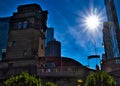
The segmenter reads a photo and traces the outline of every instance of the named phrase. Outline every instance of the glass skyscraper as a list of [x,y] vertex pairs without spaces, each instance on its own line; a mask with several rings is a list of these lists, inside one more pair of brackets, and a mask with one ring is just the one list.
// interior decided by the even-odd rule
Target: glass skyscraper
[[105,55],[103,55],[102,63],[101,64],[101,68],[102,70],[107,72],[111,75],[113,76],[116,81],[116,86],[120,86],[120,10],[119,12],[120,8],[120,0],[104,0],[105,2],[106,11],[108,20],[107,22],[104,22],[103,31],[103,39],[104,43]]
[[[120,4],[120,3],[116,2],[120,0],[105,0],[106,11],[109,24],[110,24],[110,28],[108,28],[110,32],[110,39],[113,55],[112,59],[114,57],[120,57],[120,37],[119,39],[120,35],[119,22],[119,17],[118,16],[120,12],[119,13],[118,7],[119,5],[117,4]],[[109,50],[105,50],[107,49],[104,50],[109,52]],[[103,35],[105,35],[104,33]],[[107,58],[109,58],[108,56]]]
[[116,12],[118,18],[119,28],[120,30],[120,0],[114,0],[116,11]]

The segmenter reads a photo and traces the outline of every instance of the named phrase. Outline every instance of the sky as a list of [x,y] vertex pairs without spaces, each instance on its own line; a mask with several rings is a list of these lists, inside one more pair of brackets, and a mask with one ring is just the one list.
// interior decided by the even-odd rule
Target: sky
[[[28,4],[35,3],[39,4],[43,10],[48,10],[48,16],[47,25],[48,27],[52,27],[54,28],[55,36],[56,39],[61,42],[62,46],[62,56],[65,57],[71,58],[76,60],[83,64],[85,66],[89,65],[88,64],[88,62],[87,57],[90,55],[97,54],[95,53],[95,49],[96,47],[96,52],[101,56],[104,51],[102,44],[103,40],[102,39],[102,28],[103,28],[102,24],[105,20],[106,22],[106,15],[105,8],[103,0],[0,0],[0,17],[4,17],[11,16],[13,12],[16,12],[17,10],[18,5]],[[101,19],[101,24],[99,28],[94,32],[90,31],[89,28],[86,28],[83,21],[84,21],[85,17],[89,15],[91,11],[91,9],[96,9],[97,14],[98,14]],[[96,61],[95,59],[91,59],[90,61],[89,59],[90,67],[95,69]]]

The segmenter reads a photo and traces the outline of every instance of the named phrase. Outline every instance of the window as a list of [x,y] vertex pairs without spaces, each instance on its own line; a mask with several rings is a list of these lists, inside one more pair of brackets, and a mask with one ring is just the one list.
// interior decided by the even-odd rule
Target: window
[[34,23],[31,21],[29,21],[29,27],[32,28],[34,27]]
[[14,29],[17,29],[17,23],[14,23]]
[[2,58],[4,59],[6,56],[6,49],[2,49]]
[[10,41],[9,43],[8,41],[8,46],[11,47],[15,47],[16,45],[16,41]]
[[116,64],[120,64],[120,59],[116,59],[115,62],[116,60]]
[[18,29],[22,29],[22,22],[18,22]]
[[12,41],[12,47],[15,47],[16,45],[16,41]]
[[43,45],[41,45],[41,49],[43,49]]
[[12,47],[12,42],[8,42],[8,46],[11,47]]
[[24,21],[23,23],[23,27],[24,29],[28,27],[28,21]]
[[27,54],[27,50],[24,50],[23,52],[23,56],[26,56]]

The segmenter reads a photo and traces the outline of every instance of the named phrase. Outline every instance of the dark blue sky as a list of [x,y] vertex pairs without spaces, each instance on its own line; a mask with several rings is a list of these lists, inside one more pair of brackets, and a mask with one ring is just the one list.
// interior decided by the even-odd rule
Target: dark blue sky
[[[102,25],[100,29],[94,35],[89,31],[84,28],[86,27],[81,27],[82,22],[83,18],[82,16],[88,15],[86,13],[90,14],[89,13],[91,8],[97,9],[97,11],[99,14],[104,13],[100,16],[103,18],[104,17],[105,19],[105,9],[103,0],[1,0],[0,3],[0,17],[4,17],[11,16],[13,12],[16,12],[17,10],[18,5],[26,4],[35,3],[39,4],[43,10],[48,10],[49,14],[48,15],[48,27],[53,27],[55,30],[55,38],[61,42],[62,44],[62,56],[69,57],[74,59],[80,62],[84,65],[88,65],[87,59],[87,55],[88,56],[95,53],[94,49],[95,47],[93,40],[93,37],[95,37],[96,41],[97,54],[101,54],[100,55],[104,52],[104,49],[102,47]],[[94,60],[90,60],[90,65],[92,68],[97,64],[93,64],[93,61],[96,61]],[[105,20],[101,21],[102,22]]]

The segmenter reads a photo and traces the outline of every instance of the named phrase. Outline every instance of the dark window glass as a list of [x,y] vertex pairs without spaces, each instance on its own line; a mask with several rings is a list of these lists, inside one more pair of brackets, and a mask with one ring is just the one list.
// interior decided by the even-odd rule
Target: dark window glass
[[29,27],[32,28],[34,27],[34,25],[32,21],[29,21]]
[[22,22],[18,22],[18,29],[22,29]]
[[27,28],[28,27],[28,23],[29,22],[25,21],[23,23],[23,28]]
[[17,23],[14,23],[14,29],[17,29]]
[[43,45],[41,45],[41,49],[43,49]]
[[2,58],[4,59],[6,56],[6,49],[2,49]]
[[12,41],[12,47],[15,47],[16,45],[16,41]]
[[24,56],[28,55],[27,54],[27,50],[24,50],[23,53]]

